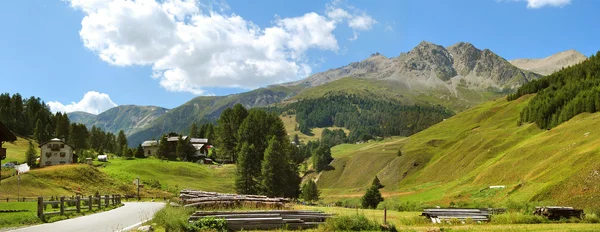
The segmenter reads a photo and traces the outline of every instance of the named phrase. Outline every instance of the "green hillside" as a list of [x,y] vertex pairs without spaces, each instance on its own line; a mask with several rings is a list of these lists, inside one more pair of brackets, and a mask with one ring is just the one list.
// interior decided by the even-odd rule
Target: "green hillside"
[[[594,198],[600,197],[600,190],[596,187],[600,182],[599,168],[600,156],[600,134],[591,129],[600,127],[600,113],[582,114],[551,130],[540,130],[536,124],[517,125],[520,110],[526,106],[533,96],[527,95],[515,101],[508,102],[504,99],[488,102],[459,114],[410,137],[388,140],[373,144],[343,145],[332,148],[334,159],[332,165],[334,170],[321,173],[318,183],[326,200],[332,201],[340,198],[361,196],[376,174],[385,186],[382,194],[398,201],[426,202],[447,205],[451,202],[479,202],[485,204],[500,204],[512,201],[545,201],[556,204],[563,204],[589,208],[600,206]],[[487,189],[492,185],[506,185],[504,190]],[[398,148],[403,152],[401,156],[396,155]]]
[[[97,191],[102,194],[110,194],[114,193],[125,194],[135,194],[136,190],[132,180],[138,177],[145,186],[141,190],[141,195],[146,197],[165,196],[170,196],[182,189],[196,189],[208,191],[234,192],[234,179],[235,167],[231,165],[224,165],[220,167],[184,162],[169,162],[150,158],[131,160],[112,159],[107,162],[96,162],[95,166],[80,164],[56,166],[36,169],[21,175],[20,186],[20,196],[32,197],[39,196],[74,195],[79,192],[85,195],[93,194]],[[0,197],[17,197],[18,191],[17,176],[2,180],[2,188],[0,188]]]
[[[7,149],[7,157],[6,159],[1,162],[3,163],[11,162],[15,161],[20,163],[25,162],[26,157],[25,154],[28,148],[28,146],[29,140],[19,136],[17,136],[17,140],[13,142],[6,142],[1,146]],[[31,142],[33,142],[35,147],[37,148],[38,144],[34,141]],[[39,156],[39,151],[38,154]]]

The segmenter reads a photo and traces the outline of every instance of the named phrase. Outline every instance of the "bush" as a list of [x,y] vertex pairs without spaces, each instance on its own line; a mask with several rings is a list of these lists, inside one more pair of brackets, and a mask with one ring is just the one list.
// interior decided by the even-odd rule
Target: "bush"
[[351,215],[352,216],[347,215],[336,217],[328,219],[324,225],[326,231],[381,231],[385,228],[378,223],[365,217],[366,216],[361,214]]
[[166,207],[158,211],[155,215],[153,222],[162,227],[167,231],[187,231],[190,227],[188,220],[189,216],[195,211],[192,209],[181,207],[176,207],[166,206]]
[[161,187],[161,185],[158,180],[152,179],[151,180],[143,181],[142,181],[144,185],[145,185],[149,186],[153,188],[160,189]]
[[224,232],[228,231],[227,228],[227,223],[225,219],[212,217],[205,217],[189,225],[188,231],[207,231],[205,230]]
[[600,218],[597,213],[592,213],[590,214],[586,214],[583,220],[583,222],[588,223],[600,223]]

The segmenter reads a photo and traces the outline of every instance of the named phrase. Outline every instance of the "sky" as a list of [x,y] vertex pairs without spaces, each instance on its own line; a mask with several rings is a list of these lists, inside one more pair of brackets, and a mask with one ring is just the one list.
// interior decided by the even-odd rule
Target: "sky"
[[321,1],[235,0],[22,0],[3,2],[0,8],[0,69],[2,73],[0,91],[39,97],[49,105],[52,111],[82,111],[97,114],[117,105],[149,105],[174,108],[198,96],[223,95],[244,92],[260,87],[302,79],[312,74],[363,60],[376,51],[390,58],[408,52],[423,40],[446,46],[467,41],[482,49],[487,48],[507,59],[524,58],[542,58],[565,50],[574,49],[588,56],[599,51],[600,32],[590,25],[600,21],[600,1],[586,0],[389,0],[367,1],[333,0]]

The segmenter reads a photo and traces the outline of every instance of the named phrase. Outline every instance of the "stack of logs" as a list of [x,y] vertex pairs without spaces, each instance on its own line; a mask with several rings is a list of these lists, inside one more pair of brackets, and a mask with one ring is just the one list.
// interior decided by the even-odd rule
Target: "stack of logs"
[[448,208],[440,208],[436,209],[424,209],[422,215],[430,219],[434,223],[448,222],[454,219],[456,219],[464,222],[468,219],[477,222],[486,222],[490,220],[491,209],[470,209]]
[[243,206],[254,207],[277,208],[283,208],[290,200],[286,198],[270,198],[265,196],[255,195],[247,195],[227,194],[212,192],[208,192],[192,190],[182,190],[180,193],[180,197],[184,206],[186,207],[209,208],[222,208]]
[[332,215],[314,211],[294,210],[271,210],[267,211],[199,211],[190,216],[189,221],[192,222],[207,217],[221,218],[226,220],[227,229],[234,231],[245,230],[263,230],[284,228],[293,230],[298,229],[316,228],[320,224],[324,223],[326,219],[332,216]]

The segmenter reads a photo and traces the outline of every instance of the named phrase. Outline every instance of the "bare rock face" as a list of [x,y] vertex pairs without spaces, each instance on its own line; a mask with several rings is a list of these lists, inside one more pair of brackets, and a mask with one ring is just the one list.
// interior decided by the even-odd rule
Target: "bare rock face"
[[440,79],[445,81],[448,80],[456,75],[456,71],[453,67],[453,59],[451,54],[442,46],[423,41],[416,47],[408,53],[405,61],[402,65],[402,68],[408,71],[428,72],[432,72]]
[[549,75],[563,68],[577,64],[587,59],[587,57],[579,52],[575,50],[569,50],[562,52],[558,53],[545,58],[537,59],[517,59],[509,61],[511,64],[522,69],[527,70],[543,75]]

